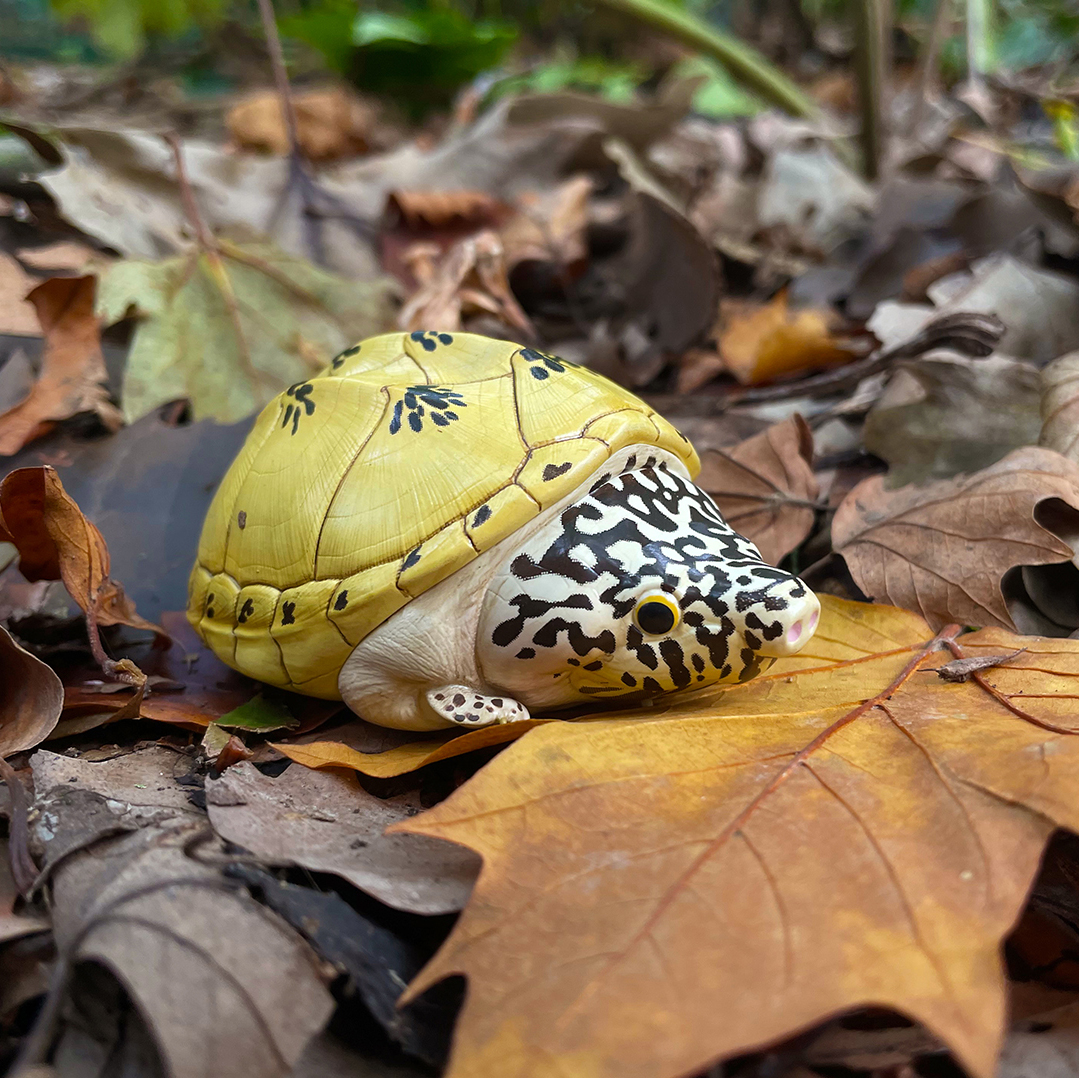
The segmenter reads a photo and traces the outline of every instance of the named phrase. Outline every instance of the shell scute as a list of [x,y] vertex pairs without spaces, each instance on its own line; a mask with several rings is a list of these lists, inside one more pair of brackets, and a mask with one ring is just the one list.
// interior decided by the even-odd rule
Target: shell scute
[[237,665],[254,678],[276,684],[288,678],[280,652],[276,647],[267,647],[267,636],[273,621],[281,593],[275,588],[267,585],[255,584],[241,588],[235,600],[236,622],[233,633],[235,639],[234,658]]
[[586,481],[611,453],[604,442],[593,438],[576,438],[551,443],[533,449],[517,477],[517,482],[544,509],[560,500]]
[[467,536],[463,517],[452,522],[405,556],[396,582],[398,589],[410,597],[415,597],[469,562],[477,555]]
[[323,695],[311,691],[307,684],[321,677],[333,664],[338,671],[353,648],[329,618],[329,606],[338,585],[337,580],[312,580],[300,586],[283,590],[280,594],[269,633],[280,653],[284,668],[292,686],[314,695]]

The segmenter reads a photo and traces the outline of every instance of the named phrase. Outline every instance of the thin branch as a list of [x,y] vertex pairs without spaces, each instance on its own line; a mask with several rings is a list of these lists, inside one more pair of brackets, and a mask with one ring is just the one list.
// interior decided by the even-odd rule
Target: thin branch
[[299,142],[297,120],[285,63],[284,56],[273,7],[272,0],[258,0],[258,4],[276,88],[279,96],[290,147],[290,153],[297,156],[302,156],[302,148]]

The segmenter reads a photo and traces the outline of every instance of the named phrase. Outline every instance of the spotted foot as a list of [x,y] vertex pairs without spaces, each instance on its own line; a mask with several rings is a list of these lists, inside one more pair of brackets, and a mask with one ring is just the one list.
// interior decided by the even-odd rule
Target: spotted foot
[[462,685],[445,685],[426,691],[425,698],[430,709],[446,722],[464,727],[472,728],[524,720],[530,717],[526,707],[514,699],[502,696],[486,696]]

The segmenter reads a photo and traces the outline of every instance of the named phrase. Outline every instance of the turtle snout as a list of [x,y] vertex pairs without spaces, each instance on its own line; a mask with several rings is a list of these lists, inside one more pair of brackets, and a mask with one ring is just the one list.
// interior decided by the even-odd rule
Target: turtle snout
[[758,650],[761,655],[775,658],[793,655],[799,652],[813,636],[818,624],[820,612],[820,604],[815,594],[807,588],[801,598],[792,599],[782,618],[784,631],[771,640],[765,640]]

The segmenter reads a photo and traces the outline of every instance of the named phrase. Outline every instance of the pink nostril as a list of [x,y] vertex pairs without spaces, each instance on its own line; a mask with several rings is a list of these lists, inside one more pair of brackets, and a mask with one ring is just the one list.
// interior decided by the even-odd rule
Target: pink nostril
[[786,635],[787,642],[792,645],[796,643],[800,637],[802,632],[802,622],[800,619],[790,627]]

